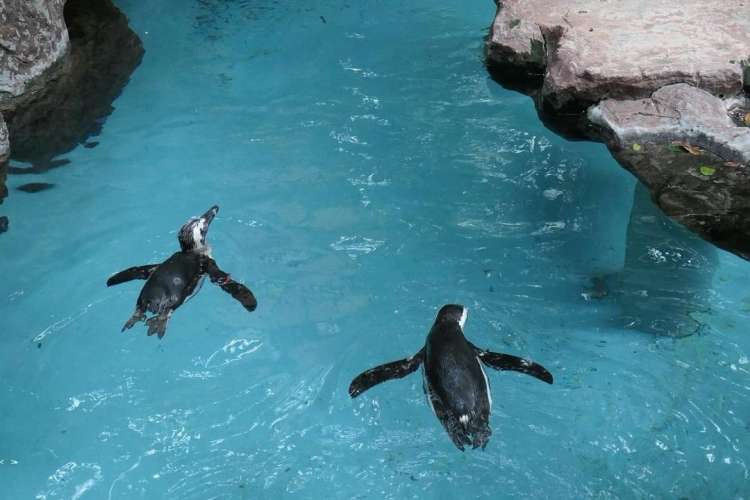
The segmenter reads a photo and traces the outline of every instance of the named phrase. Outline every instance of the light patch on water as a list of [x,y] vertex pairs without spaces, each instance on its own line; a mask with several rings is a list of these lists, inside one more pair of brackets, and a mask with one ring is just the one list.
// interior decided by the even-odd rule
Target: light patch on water
[[370,187],[377,186],[383,187],[385,186],[389,186],[391,183],[389,179],[377,180],[374,179],[376,173],[370,173],[370,174],[356,178],[350,178],[348,179],[352,186],[366,186]]
[[350,116],[349,119],[352,122],[362,121],[362,120],[374,122],[381,126],[387,127],[391,125],[390,121],[386,118],[381,118],[373,114],[356,114]]
[[663,263],[667,261],[667,258],[661,250],[653,247],[648,249],[648,255],[654,262],[659,263]]
[[208,369],[215,358],[220,357],[222,358],[219,364],[220,367],[239,361],[244,357],[253,353],[262,347],[263,343],[259,340],[255,339],[240,338],[236,338],[231,340],[221,348],[215,351],[208,357],[203,365],[204,368]]
[[96,486],[103,478],[102,469],[100,465],[93,463],[79,463],[71,461],[61,466],[52,473],[48,478],[47,489],[36,494],[35,498],[38,500],[45,500],[49,498],[66,497],[72,500],[77,500]]
[[543,196],[547,199],[552,201],[557,199],[559,197],[564,194],[564,192],[560,190],[552,188],[543,191]]
[[355,260],[360,255],[366,255],[375,251],[385,243],[385,240],[377,240],[370,238],[359,236],[341,236],[337,241],[329,245],[333,250],[347,252],[348,256]]
[[511,235],[522,235],[528,227],[528,223],[524,222],[489,221],[480,219],[468,219],[457,223],[458,227],[478,230],[488,237],[497,238],[504,238]]
[[347,132],[342,132],[330,131],[329,136],[335,140],[338,144],[342,144],[346,143],[356,145],[367,145],[367,142],[362,141],[356,136]]
[[358,74],[364,78],[373,78],[379,76],[376,72],[357,67],[353,65],[351,59],[341,60],[340,59],[339,64],[345,71],[349,71]]
[[565,229],[567,225],[565,221],[553,221],[549,222],[545,222],[543,226],[539,229],[533,232],[532,235],[540,235],[554,233],[559,232]]
[[77,321],[89,312],[92,308],[108,299],[106,297],[88,304],[77,313],[74,314],[57,321],[43,330],[32,339],[32,342],[36,343],[40,342],[48,336],[63,330],[70,325]]
[[380,99],[376,97],[368,95],[358,88],[354,87],[349,89],[353,95],[360,98],[363,106],[367,108],[374,109],[380,109]]
[[262,223],[256,220],[252,219],[243,219],[237,218],[239,219],[235,219],[235,222],[245,226],[254,228],[257,227],[262,227],[263,225]]

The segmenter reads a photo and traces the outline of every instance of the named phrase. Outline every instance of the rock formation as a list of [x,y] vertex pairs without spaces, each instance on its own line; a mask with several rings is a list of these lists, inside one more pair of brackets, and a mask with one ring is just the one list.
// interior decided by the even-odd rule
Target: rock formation
[[97,134],[112,108],[111,103],[119,94],[142,57],[143,49],[138,36],[128,28],[127,18],[108,0],[57,0],[46,2],[28,2],[24,0],[0,0],[0,11],[4,12],[3,36],[0,40],[0,111],[4,115],[10,134],[11,156],[15,159],[33,162],[46,162],[55,156],[71,149],[91,135]]
[[[8,194],[6,185],[7,165],[10,152],[8,137],[8,131],[5,122],[0,114],[0,205]],[[8,227],[8,219],[4,216],[0,216],[0,233],[5,232]]]
[[69,47],[69,38],[63,15],[64,0],[49,0],[42,2],[31,2],[23,0],[0,0],[0,102],[4,103],[28,95],[31,101],[34,93],[42,89],[34,83],[43,83],[39,79],[62,59]]
[[542,118],[552,127],[564,133],[606,141],[617,159],[647,185],[660,208],[704,237],[744,257],[750,259],[750,225],[741,222],[750,218],[749,179],[750,163],[750,106],[742,90],[750,85],[750,3],[746,0],[666,0],[651,3],[596,0],[501,0],[487,43],[486,53],[491,72],[500,83],[533,94]]

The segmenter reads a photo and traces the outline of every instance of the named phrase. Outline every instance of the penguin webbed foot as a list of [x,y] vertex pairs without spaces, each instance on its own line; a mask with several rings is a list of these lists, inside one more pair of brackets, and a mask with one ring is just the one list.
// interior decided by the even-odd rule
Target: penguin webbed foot
[[124,325],[121,330],[121,333],[131,328],[138,322],[143,320],[144,314],[142,310],[136,309],[136,310],[131,317]]
[[148,328],[147,335],[150,336],[157,334],[159,339],[163,338],[166,332],[166,327],[169,319],[169,315],[165,314],[160,314],[149,318],[146,322]]
[[469,446],[473,449],[481,448],[483,450],[485,449],[492,431],[488,428],[485,429],[476,427],[466,427],[454,419],[450,419],[453,421],[447,426],[448,433],[456,447],[461,451],[465,451],[465,446]]

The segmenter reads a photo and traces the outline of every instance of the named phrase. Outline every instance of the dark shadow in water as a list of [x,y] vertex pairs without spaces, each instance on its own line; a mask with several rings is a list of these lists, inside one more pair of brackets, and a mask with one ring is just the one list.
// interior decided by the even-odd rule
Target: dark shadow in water
[[[107,117],[113,111],[112,102],[120,93],[142,58],[143,48],[139,38],[128,26],[127,18],[108,0],[68,0],[64,8],[64,14],[70,37],[70,52],[44,77],[50,80],[43,83],[43,91],[22,97],[12,110],[3,111],[10,134],[11,158],[37,165],[50,164],[53,158],[72,149],[92,136],[98,135]],[[11,173],[32,173],[17,171],[11,170]]]
[[[710,308],[708,300],[713,276],[718,265],[718,251],[714,245],[698,237],[663,213],[651,199],[648,189],[640,181],[636,186],[626,239],[625,260],[622,270],[614,274],[593,275],[587,288],[583,291],[586,298],[596,301],[614,301],[620,308],[621,316],[615,320],[615,328],[624,327],[655,334],[680,337],[698,333],[700,326],[693,316]],[[552,113],[546,109],[541,94],[544,74],[535,68],[518,68],[511,65],[502,65],[486,60],[489,76],[503,88],[530,96],[533,101],[539,117],[545,127],[568,140],[605,141],[600,131],[587,122],[585,110],[590,103],[576,103],[577,107]],[[566,249],[564,259],[567,265],[580,265],[580,256]],[[604,194],[588,202],[607,203]],[[577,196],[577,204],[585,202]],[[591,272],[597,272],[596,266],[592,266]]]
[[31,183],[27,183],[19,186],[15,189],[28,193],[36,193],[47,190],[53,188],[55,184],[39,182],[35,182]]
[[8,192],[6,182],[8,166],[6,162],[0,161],[0,204],[2,204],[6,196],[7,198]]
[[653,202],[646,187],[639,183],[636,187],[627,233],[625,261],[622,271],[614,275],[594,277],[592,281],[592,297],[615,301],[620,307],[621,315],[615,326],[624,327],[655,334],[677,337],[681,337],[698,333],[700,325],[694,318],[695,313],[706,312],[710,307],[709,297],[712,279],[718,265],[718,251],[712,244],[701,239],[667,217]]
[[[7,162],[0,161],[0,205],[3,203],[4,199],[8,194],[6,183],[7,171]],[[7,216],[0,216],[0,233],[7,231],[9,223]]]
[[255,22],[278,7],[277,2],[262,2],[246,0],[196,0],[198,12],[193,23],[194,29],[209,41],[217,41],[224,38],[226,28],[236,23],[238,18],[250,23]]
[[539,70],[535,68],[521,68],[508,64],[501,64],[486,59],[485,64],[491,79],[505,89],[521,93],[530,97],[533,101],[539,117],[543,124],[549,129],[564,138],[573,141],[583,141],[602,140],[600,131],[590,124],[586,116],[586,110],[589,103],[577,103],[573,108],[551,111],[547,106],[542,98],[541,91],[544,80],[544,70]]

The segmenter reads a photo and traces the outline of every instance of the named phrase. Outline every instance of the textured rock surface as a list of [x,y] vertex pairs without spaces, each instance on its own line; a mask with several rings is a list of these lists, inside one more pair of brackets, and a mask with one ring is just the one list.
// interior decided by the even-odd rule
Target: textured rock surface
[[7,169],[7,163],[10,155],[9,134],[5,123],[1,114],[0,115],[0,205],[7,194],[7,189],[5,184]]
[[502,64],[524,64],[531,70],[545,73],[542,95],[545,102],[556,108],[596,103],[604,97],[619,98],[643,97],[663,86],[681,82],[690,83],[718,95],[729,95],[738,92],[742,85],[742,61],[750,56],[750,2],[746,0],[662,0],[657,2],[598,0],[501,0],[487,45],[487,54],[490,61]]
[[688,140],[694,144],[710,150],[727,160],[750,163],[750,127],[737,125],[730,117],[730,103],[740,105],[738,100],[726,101],[687,84],[674,84],[659,89],[648,98],[635,100],[621,100],[607,99],[589,109],[588,116],[592,123],[602,126],[611,134],[613,139],[621,146],[629,142],[650,141],[670,143],[675,140]]
[[[0,205],[8,193],[6,185],[7,165],[10,152],[8,137],[8,133],[6,125],[1,114],[0,115]],[[0,219],[0,232],[7,230],[8,224],[8,218],[3,216]]]
[[55,156],[71,149],[91,135],[98,134],[106,116],[111,113],[113,100],[117,97],[142,58],[143,50],[140,40],[128,25],[127,18],[108,0],[68,0],[64,8],[64,14],[69,34],[69,48],[55,64],[27,84],[27,92],[17,97],[7,97],[0,101],[0,110],[4,115],[10,132],[11,152],[13,158],[43,164]]
[[[4,165],[8,161],[10,152],[9,137],[8,131],[4,120],[2,115],[0,113],[0,165]],[[2,199],[0,196],[0,200]]]
[[750,169],[747,165],[729,164],[722,158],[706,151],[699,155],[693,155],[686,152],[676,152],[672,144],[660,142],[639,142],[637,151],[631,146],[612,150],[618,161],[635,175],[649,188],[652,198],[665,213],[711,242],[746,259],[750,259]]
[[[643,182],[660,208],[695,232],[722,247],[750,260],[750,201],[750,129],[745,123],[750,104],[742,92],[750,87],[748,64],[750,53],[750,0],[666,0],[651,3],[604,0],[501,0],[487,45],[488,66],[494,78],[507,87],[534,95],[540,116],[551,129],[567,136],[606,141],[617,160]],[[695,156],[672,144],[673,140],[706,149]]]
[[64,0],[31,1],[27,0],[0,0],[0,102],[26,93],[31,82],[53,66],[65,53],[68,47],[68,33],[63,16]]

